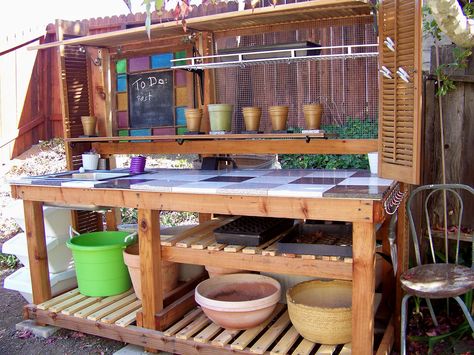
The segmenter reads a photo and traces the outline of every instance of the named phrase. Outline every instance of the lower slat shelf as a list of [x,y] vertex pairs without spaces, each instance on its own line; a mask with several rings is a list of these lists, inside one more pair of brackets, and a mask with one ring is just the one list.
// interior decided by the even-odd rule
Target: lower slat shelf
[[[113,339],[150,348],[154,348],[174,353],[189,354],[295,354],[351,354],[351,344],[327,345],[316,344],[303,339],[296,331],[289,320],[286,305],[279,304],[270,319],[255,328],[242,331],[225,330],[210,321],[204,314],[199,307],[193,309],[163,332],[139,327],[132,325],[136,319],[136,314],[140,309],[140,302],[136,299],[130,300],[134,295],[131,290],[121,295],[106,298],[88,297],[84,296],[85,300],[81,301],[83,309],[75,309],[75,313],[65,311],[65,309],[54,312],[58,305],[77,296],[79,291],[74,290],[38,305],[29,305],[25,306],[27,316],[40,322]],[[381,344],[390,346],[393,341],[389,326],[388,331]],[[85,315],[82,311],[88,310]],[[91,317],[92,313],[98,316]]]

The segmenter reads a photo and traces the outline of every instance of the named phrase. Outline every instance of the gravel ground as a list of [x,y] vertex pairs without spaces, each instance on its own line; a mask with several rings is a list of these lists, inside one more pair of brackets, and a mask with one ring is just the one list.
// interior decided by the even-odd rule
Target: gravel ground
[[[123,347],[123,343],[68,330],[62,329],[47,339],[37,338],[29,332],[15,331],[15,325],[22,321],[22,308],[26,302],[18,292],[9,290],[3,288],[3,279],[22,265],[15,264],[15,258],[0,254],[0,315],[0,354],[16,355],[43,354],[111,354]],[[29,175],[40,175],[55,172],[64,171],[66,166],[63,141],[58,139],[38,144],[14,160],[0,162],[0,250],[3,243],[21,231],[15,221],[5,216],[5,210],[11,202],[10,189],[7,182],[8,178]],[[195,156],[149,156],[147,160],[147,168],[156,167],[179,168],[191,167]],[[161,220],[164,225],[169,225],[196,222],[196,216],[192,214],[180,214],[175,212],[163,213]],[[117,156],[117,167],[129,166],[130,156]],[[127,223],[133,221],[133,213],[129,211]]]

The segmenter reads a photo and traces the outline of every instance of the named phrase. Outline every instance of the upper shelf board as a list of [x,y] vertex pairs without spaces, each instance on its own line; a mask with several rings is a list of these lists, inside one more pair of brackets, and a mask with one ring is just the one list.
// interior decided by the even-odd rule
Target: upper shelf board
[[[282,24],[304,22],[315,20],[344,18],[365,17],[371,15],[371,0],[316,0],[300,3],[273,6],[219,14],[186,19],[187,32],[184,32],[181,22],[173,21],[151,25],[151,39],[179,36],[196,32],[212,32],[216,33],[220,31],[236,30]],[[113,48],[129,44],[148,41],[145,26],[92,35],[28,47],[30,50],[51,48],[61,45],[81,45],[108,48]]]

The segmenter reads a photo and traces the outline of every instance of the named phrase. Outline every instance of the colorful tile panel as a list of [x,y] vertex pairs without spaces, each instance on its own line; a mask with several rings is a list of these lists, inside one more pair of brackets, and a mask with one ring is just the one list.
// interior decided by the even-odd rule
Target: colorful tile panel
[[118,112],[117,113],[117,127],[120,128],[127,128],[129,127],[128,116],[128,112],[124,111],[120,111]]
[[150,58],[149,56],[146,56],[142,57],[138,57],[129,59],[129,72],[142,71],[150,69]]
[[117,93],[117,110],[120,111],[127,111],[128,109],[128,97],[127,93]]
[[188,104],[188,95],[187,88],[185,87],[179,87],[175,89],[176,94],[175,103],[176,106],[187,106]]
[[118,74],[116,80],[117,80],[116,91],[119,92],[126,92],[127,90],[127,79],[126,74]]
[[175,83],[176,87],[186,86],[187,82],[187,72],[183,70],[176,70],[175,73]]
[[116,73],[126,73],[127,71],[127,60],[125,59],[121,59],[116,62]]
[[184,106],[180,106],[182,107],[176,107],[175,113],[176,121],[176,125],[186,125],[185,112],[186,107]]
[[160,68],[170,68],[172,63],[171,64],[171,59],[173,59],[173,54],[171,53],[166,53],[164,54],[152,55],[151,58],[151,68],[155,69]]

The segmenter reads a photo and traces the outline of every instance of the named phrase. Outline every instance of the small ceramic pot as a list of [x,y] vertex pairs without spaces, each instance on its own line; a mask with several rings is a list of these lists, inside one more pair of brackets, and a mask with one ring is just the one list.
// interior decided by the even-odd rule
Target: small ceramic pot
[[261,114],[261,108],[257,107],[243,107],[242,110],[243,115],[246,129],[248,131],[258,131],[259,129]]
[[94,136],[96,133],[96,128],[97,118],[94,116],[81,116],[81,123],[82,121],[84,135],[89,136]]
[[209,266],[206,265],[205,268],[208,273],[210,278],[223,275],[241,273],[247,272],[246,270],[229,268],[228,268]]
[[323,109],[321,104],[309,104],[303,106],[303,111],[305,119],[307,129],[320,129],[320,126]]
[[211,131],[231,131],[232,123],[232,117],[233,105],[229,104],[209,104],[208,107],[210,123],[210,127]]
[[187,108],[185,111],[185,115],[187,127],[188,132],[199,132],[200,130],[201,121],[202,117],[202,109]]
[[289,109],[288,106],[270,106],[268,110],[271,119],[272,127],[273,130],[278,131],[286,130],[287,126],[287,122],[288,114]]

